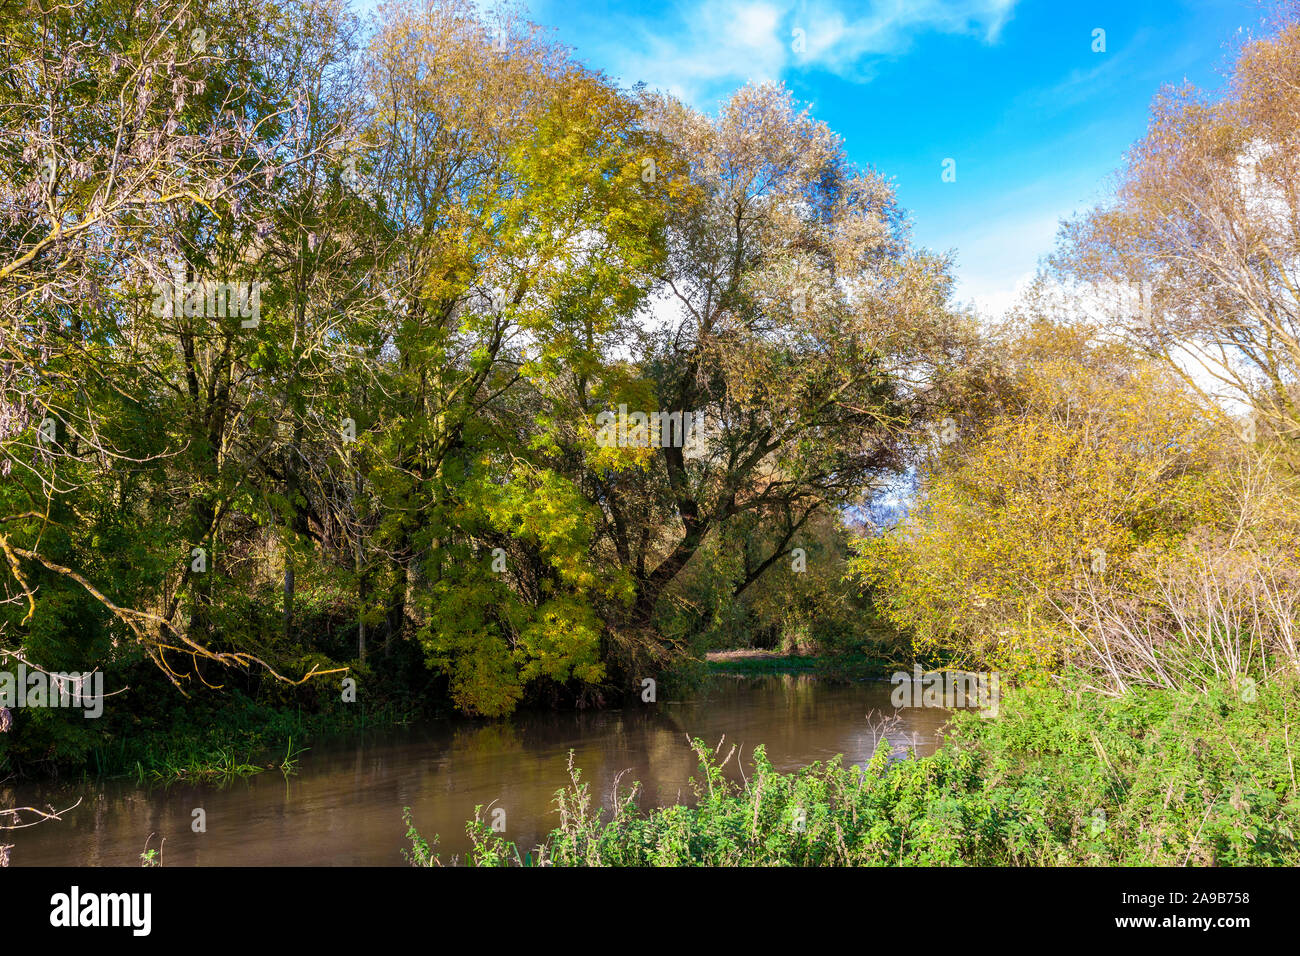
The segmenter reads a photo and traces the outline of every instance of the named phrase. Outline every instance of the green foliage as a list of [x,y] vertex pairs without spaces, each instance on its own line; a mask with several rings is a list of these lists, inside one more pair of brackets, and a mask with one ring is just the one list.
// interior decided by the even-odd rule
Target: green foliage
[[[853,655],[889,656],[906,652],[909,642],[891,625],[879,618],[870,602],[846,573],[850,557],[850,534],[838,516],[818,512],[788,536],[780,531],[777,522],[747,520],[707,539],[671,591],[672,610],[661,617],[660,625],[666,633],[679,636],[699,655],[707,651],[749,648],[819,656]],[[760,564],[775,551],[775,559],[758,574]]]
[[460,486],[461,504],[451,513],[451,524],[472,536],[466,543],[448,543],[431,555],[428,575],[433,584],[421,599],[429,621],[418,633],[429,662],[449,675],[453,701],[466,712],[496,716],[510,711],[523,695],[525,685],[536,680],[598,682],[604,673],[599,654],[602,625],[593,606],[594,600],[616,598],[629,587],[624,574],[594,568],[588,559],[594,520],[591,507],[566,479],[551,472],[521,473],[509,481],[490,481],[486,467]]
[[402,851],[404,859],[412,866],[425,867],[439,865],[438,856],[434,849],[438,842],[435,836],[432,846],[422,837],[416,829],[413,821],[410,807],[404,807],[402,813],[403,822],[407,825],[406,837],[411,843],[411,849]]
[[[97,729],[96,743],[87,749],[85,768],[103,776],[130,776],[142,781],[171,782],[184,779],[218,779],[247,776],[273,769],[289,774],[296,771],[299,756],[307,749],[300,743],[336,733],[409,723],[416,712],[393,705],[366,708],[363,704],[332,706],[316,699],[311,707],[257,702],[236,691],[206,696],[197,702],[174,702],[153,712],[142,707],[123,725],[119,720],[81,721],[107,725]],[[60,765],[78,767],[70,753],[61,753]]]

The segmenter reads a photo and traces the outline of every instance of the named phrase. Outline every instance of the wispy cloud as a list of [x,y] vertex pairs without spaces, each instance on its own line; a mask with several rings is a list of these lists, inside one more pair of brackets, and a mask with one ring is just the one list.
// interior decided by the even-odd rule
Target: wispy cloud
[[713,105],[704,101],[724,94],[750,79],[756,82],[779,79],[787,67],[790,50],[781,36],[782,9],[776,5],[748,0],[705,0],[693,7],[679,7],[674,14],[641,21],[636,28],[637,37],[608,52],[615,73],[628,82],[642,81],[701,106]]
[[1012,15],[1016,0],[878,0],[869,4],[866,13],[834,2],[799,2],[791,12],[792,31],[801,29],[805,32],[806,53],[794,56],[795,66],[819,68],[848,79],[869,79],[878,61],[909,52],[916,37],[928,33],[969,36],[983,43],[995,43],[1004,25]]
[[907,53],[917,37],[927,33],[970,36],[978,42],[995,43],[1017,0],[870,0],[868,4],[823,0],[776,3],[769,0],[699,0],[670,6],[636,19],[625,18],[615,30],[601,30],[597,42],[610,72],[626,83],[642,81],[707,109],[743,82],[782,79],[795,71],[820,70],[854,81],[869,80],[882,61]]

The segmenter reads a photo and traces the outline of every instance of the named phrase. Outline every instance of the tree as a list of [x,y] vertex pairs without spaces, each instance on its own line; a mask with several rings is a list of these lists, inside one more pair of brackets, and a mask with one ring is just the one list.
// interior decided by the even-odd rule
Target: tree
[[[375,387],[368,412],[375,423],[367,473],[379,515],[372,546],[384,553],[388,632],[421,639],[431,662],[450,675],[453,699],[465,709],[494,714],[510,709],[533,677],[597,679],[601,629],[583,595],[600,578],[577,556],[586,552],[585,520],[570,483],[528,452],[546,438],[547,420],[523,397],[563,369],[591,362],[590,336],[601,336],[641,300],[658,250],[660,207],[638,189],[641,134],[636,106],[525,25],[506,18],[495,33],[465,3],[398,6],[372,44],[368,80],[372,110],[363,135],[381,202],[382,240],[395,254],[380,263],[397,306],[370,326]],[[529,558],[493,572],[491,550],[514,539]]]
[[[283,41],[293,30],[294,8],[180,1],[146,6],[107,0],[54,4],[32,0],[21,19],[4,18],[0,57],[0,221],[6,253],[0,263],[0,350],[5,388],[0,417],[0,469],[7,477],[0,506],[7,596],[26,605],[26,613],[8,624],[53,634],[69,609],[46,599],[47,621],[38,619],[37,590],[72,588],[86,629],[99,642],[43,649],[105,661],[116,654],[144,652],[176,681],[168,653],[227,664],[256,660],[243,650],[215,647],[205,623],[208,600],[199,586],[188,624],[177,617],[181,594],[192,581],[191,547],[210,547],[248,468],[257,439],[237,427],[256,390],[248,373],[256,337],[247,335],[255,274],[249,252],[257,231],[244,214],[260,205],[284,167],[305,157],[286,158],[296,107],[288,90],[302,62],[274,51],[301,49]],[[224,287],[236,283],[248,294],[227,299],[211,314],[213,271]],[[187,520],[182,527],[160,503],[159,488],[180,499]],[[169,466],[184,461],[180,483]]]
[[1132,148],[1113,201],[1067,225],[1055,264],[1058,275],[1097,288],[1105,315],[1123,325],[1150,354],[1164,356],[1200,391],[1246,404],[1253,419],[1243,430],[1262,439],[1270,434],[1286,446],[1294,465],[1300,461],[1300,210],[1300,23],[1293,4],[1273,35],[1249,42],[1240,53],[1226,96],[1214,102],[1190,86],[1165,90],[1155,102],[1147,135]]
[[629,609],[611,608],[614,631],[637,654],[663,656],[666,641],[653,633],[654,614],[661,598],[712,534],[755,520],[774,533],[749,538],[762,552],[747,556],[745,572],[734,586],[739,594],[785,556],[814,515],[858,502],[901,466],[908,439],[933,404],[947,350],[964,337],[964,321],[945,307],[949,283],[946,260],[912,248],[891,188],[881,175],[851,166],[837,137],[798,106],[783,87],[744,87],[711,120],[670,99],[646,96],[647,124],[662,142],[643,162],[647,188],[661,192],[670,208],[665,265],[657,274],[653,315],[636,334],[631,361],[610,353],[601,375],[575,375],[552,384],[550,400],[575,418],[617,408],[703,416],[705,434],[694,451],[671,439],[603,449],[586,433],[580,484],[602,514],[597,553],[627,572],[636,589]]

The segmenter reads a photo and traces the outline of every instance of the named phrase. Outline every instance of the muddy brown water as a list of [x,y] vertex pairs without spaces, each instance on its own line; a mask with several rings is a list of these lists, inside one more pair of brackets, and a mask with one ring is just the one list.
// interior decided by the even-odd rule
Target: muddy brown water
[[[635,780],[642,784],[641,807],[691,800],[690,778],[700,774],[687,738],[741,747],[744,773],[752,772],[752,747],[762,743],[776,768],[788,771],[842,753],[847,765],[867,763],[882,731],[901,755],[910,746],[923,755],[936,749],[947,710],[891,707],[888,682],[829,683],[810,676],[781,675],[756,678],[720,677],[691,699],[575,713],[520,713],[505,721],[442,720],[391,732],[371,732],[315,742],[301,755],[296,773],[287,777],[275,770],[221,784],[176,783],[149,787],[124,780],[91,780],[76,784],[0,786],[6,805],[64,808],[80,798],[82,803],[60,820],[5,834],[13,865],[137,865],[144,846],[162,846],[163,865],[405,865],[401,851],[409,846],[400,814],[409,805],[417,828],[428,838],[437,833],[444,862],[468,849],[465,825],[479,805],[504,809],[505,836],[524,850],[537,846],[558,822],[553,797],[568,781],[568,751],[602,805],[608,806],[617,776],[624,790]],[[194,809],[204,810],[207,832],[193,832]],[[736,777],[735,759],[727,770]]]

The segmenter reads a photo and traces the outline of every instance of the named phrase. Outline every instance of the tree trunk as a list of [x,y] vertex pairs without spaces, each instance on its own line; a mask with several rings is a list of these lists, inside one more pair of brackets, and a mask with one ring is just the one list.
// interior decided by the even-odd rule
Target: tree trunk
[[287,641],[291,638],[293,621],[293,610],[295,587],[295,572],[292,551],[286,549],[283,585],[283,619],[284,635]]
[[363,572],[360,545],[356,546],[355,562],[358,584],[358,653],[359,663],[364,664],[366,657],[366,642],[364,616],[367,592],[365,576]]

